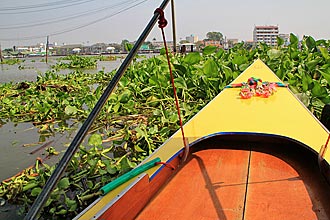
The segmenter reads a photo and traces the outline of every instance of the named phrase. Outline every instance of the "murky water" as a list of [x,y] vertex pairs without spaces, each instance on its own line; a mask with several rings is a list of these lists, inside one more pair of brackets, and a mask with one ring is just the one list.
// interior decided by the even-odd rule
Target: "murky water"
[[[43,73],[51,68],[51,66],[56,64],[57,60],[61,57],[49,57],[47,63],[45,62],[45,58],[41,57],[33,57],[28,58],[24,58],[20,64],[11,65],[3,64],[0,65],[0,83],[13,82],[31,81],[35,81],[39,73]],[[83,71],[94,73],[104,69],[105,72],[109,72],[119,67],[123,60],[123,58],[118,58],[114,61],[98,61],[96,69],[89,69]],[[64,69],[59,72],[61,74],[67,74],[73,70]]]

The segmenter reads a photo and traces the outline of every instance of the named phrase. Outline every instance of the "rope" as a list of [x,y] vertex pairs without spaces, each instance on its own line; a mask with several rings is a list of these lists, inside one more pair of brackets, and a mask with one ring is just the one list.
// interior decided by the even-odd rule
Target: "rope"
[[180,127],[182,135],[184,147],[184,151],[183,160],[184,162],[186,160],[189,152],[189,145],[187,140],[185,137],[182,120],[181,117],[179,104],[175,86],[174,81],[173,72],[172,74],[172,69],[170,61],[169,54],[167,47],[166,40],[165,36],[164,29],[168,23],[166,19],[165,20],[164,12],[162,9],[158,8],[154,12],[159,14],[159,18],[158,25],[161,30],[165,49],[166,53],[167,62],[169,67],[170,74],[173,91],[174,92],[175,102],[179,119]]
[[325,145],[321,147],[319,154],[319,156],[322,160],[324,156],[327,149],[330,138],[330,132],[329,134]]

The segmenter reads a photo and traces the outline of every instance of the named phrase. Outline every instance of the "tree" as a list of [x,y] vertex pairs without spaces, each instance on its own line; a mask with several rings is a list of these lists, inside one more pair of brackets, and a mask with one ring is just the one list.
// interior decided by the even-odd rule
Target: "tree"
[[127,39],[123,39],[125,40],[122,40],[121,44],[122,50],[127,52],[128,50],[127,51],[128,47],[127,49],[127,44],[129,44],[129,41]]
[[218,32],[208,32],[206,36],[208,40],[222,41],[223,40],[223,36],[222,33]]

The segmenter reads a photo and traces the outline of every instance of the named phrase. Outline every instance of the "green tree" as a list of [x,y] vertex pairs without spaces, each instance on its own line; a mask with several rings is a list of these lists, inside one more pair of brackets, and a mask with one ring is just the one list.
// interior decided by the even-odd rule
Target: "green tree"
[[125,51],[129,51],[127,49],[127,45],[129,42],[127,39],[123,39],[125,40],[122,40],[121,45],[122,50]]
[[210,40],[221,41],[223,40],[223,36],[222,33],[218,32],[214,32],[214,31],[212,32],[208,32],[206,35],[207,39]]

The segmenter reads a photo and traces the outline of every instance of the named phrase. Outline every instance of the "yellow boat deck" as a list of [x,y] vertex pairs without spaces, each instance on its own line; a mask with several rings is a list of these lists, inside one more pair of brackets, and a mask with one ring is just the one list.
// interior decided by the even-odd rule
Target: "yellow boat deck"
[[[277,92],[268,98],[254,97],[250,99],[240,99],[239,95],[240,88],[231,88],[225,89],[188,122],[184,126],[185,135],[188,139],[189,143],[195,143],[202,139],[222,133],[237,133],[271,135],[284,138],[299,143],[315,153],[320,152],[321,148],[325,143],[329,134],[327,129],[321,124],[291,92],[288,88],[277,88]],[[256,77],[269,82],[278,82],[280,81],[272,71],[260,60],[256,60],[251,66],[232,82],[237,83],[245,82],[251,77]],[[181,133],[182,132],[178,131],[144,162],[146,162],[159,156],[162,161],[168,161],[183,148]],[[91,219],[111,201],[115,198],[137,178],[133,178],[101,198],[79,217],[79,219]],[[274,180],[287,179],[293,178],[292,181],[276,181],[272,184],[278,183],[297,184],[303,186],[300,190],[308,188],[295,179],[297,176],[296,170],[289,173],[277,176],[274,176]],[[269,181],[268,174],[266,179],[256,176],[252,176],[250,182],[258,182]],[[151,177],[156,175],[160,165],[147,171],[146,174]],[[325,161],[330,165],[330,150],[327,150],[324,156]],[[196,167],[199,161],[195,158],[191,158],[186,167],[190,167],[189,163],[194,163]],[[184,174],[187,169],[187,175],[194,176],[185,166],[182,172]],[[220,190],[222,179],[214,179],[212,183],[219,183]],[[252,153],[252,164],[258,154]],[[241,179],[234,182],[225,184],[234,184],[241,183]],[[227,153],[222,153],[219,159],[226,156]],[[258,169],[252,166],[249,171],[254,172],[253,169]],[[247,184],[253,186],[258,186],[261,184]],[[284,185],[283,189],[292,185]],[[316,210],[314,214],[307,214],[310,216],[315,216]],[[285,163],[278,166],[287,166]],[[267,166],[261,169],[268,170]],[[241,152],[238,154],[246,154],[246,152]],[[261,205],[262,209],[268,208]],[[304,157],[299,159],[304,161]],[[219,198],[220,202],[224,200]],[[210,196],[210,192],[206,191]],[[265,193],[268,191],[261,191]],[[327,214],[329,218],[328,210]]]

